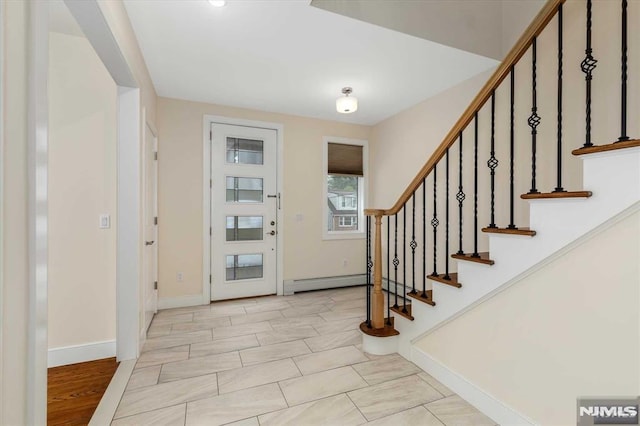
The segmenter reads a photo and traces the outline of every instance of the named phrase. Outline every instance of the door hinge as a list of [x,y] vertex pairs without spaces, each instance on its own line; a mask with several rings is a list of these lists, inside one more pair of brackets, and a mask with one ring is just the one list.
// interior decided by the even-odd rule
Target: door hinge
[[212,188],[212,179],[210,179],[210,188]]
[[154,225],[158,225],[158,217],[156,217],[158,216],[154,217]]
[[158,153],[156,150],[154,153],[154,160],[157,161],[158,159]]
[[210,226],[210,237],[212,234],[212,229]]
[[210,141],[212,141],[212,131],[210,131]]
[[210,274],[209,279],[209,280],[210,285],[212,281],[212,277]]
[[158,288],[158,282],[156,281],[154,281],[154,290],[157,290]]

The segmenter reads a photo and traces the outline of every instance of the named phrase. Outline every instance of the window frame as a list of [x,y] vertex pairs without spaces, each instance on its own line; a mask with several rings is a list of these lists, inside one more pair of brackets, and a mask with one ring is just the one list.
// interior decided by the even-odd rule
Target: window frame
[[[323,155],[322,172],[323,180],[322,203],[323,220],[322,221],[322,230],[323,240],[358,239],[364,239],[366,235],[364,211],[367,207],[368,183],[368,167],[369,157],[367,140],[325,136],[322,143]],[[339,230],[329,231],[329,225],[328,186],[328,176],[333,174],[328,173],[328,148],[330,143],[335,144],[354,145],[362,147],[363,163],[363,176],[358,178],[358,199],[360,202],[355,215],[357,218],[358,229],[354,230]]]

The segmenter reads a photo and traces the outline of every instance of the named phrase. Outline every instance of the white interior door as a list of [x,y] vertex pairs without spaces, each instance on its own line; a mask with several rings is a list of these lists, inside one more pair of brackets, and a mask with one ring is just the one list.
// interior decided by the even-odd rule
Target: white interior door
[[277,135],[276,130],[212,123],[211,152],[211,300],[218,300],[272,294],[276,294],[276,273],[277,247],[276,243],[278,198],[277,189]]
[[144,222],[144,236],[143,265],[144,292],[143,296],[144,310],[144,329],[147,330],[150,325],[154,315],[157,311],[157,301],[158,297],[157,282],[158,267],[157,206],[157,139],[148,125],[146,125],[144,135],[144,204],[143,208]]

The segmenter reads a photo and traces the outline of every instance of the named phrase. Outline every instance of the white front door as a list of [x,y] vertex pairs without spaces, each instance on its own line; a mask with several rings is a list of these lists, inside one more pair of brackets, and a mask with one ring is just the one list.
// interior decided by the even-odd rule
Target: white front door
[[144,167],[143,171],[144,193],[144,204],[143,208],[144,224],[144,238],[145,244],[143,254],[143,265],[144,293],[143,297],[144,311],[144,330],[146,331],[150,325],[154,314],[157,312],[157,301],[158,297],[157,284],[158,265],[157,210],[157,139],[148,125],[146,125],[144,131]]
[[275,130],[242,126],[212,123],[211,130],[211,272],[211,300],[218,300],[272,294],[276,294],[277,230],[277,211],[279,201],[277,191],[277,134]]

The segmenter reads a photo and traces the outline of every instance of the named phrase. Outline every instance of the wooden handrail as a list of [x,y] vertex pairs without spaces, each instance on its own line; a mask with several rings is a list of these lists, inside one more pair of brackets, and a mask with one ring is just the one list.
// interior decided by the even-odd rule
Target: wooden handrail
[[365,215],[372,216],[379,216],[381,211],[385,215],[392,215],[398,212],[407,202],[440,160],[445,155],[447,150],[454,144],[460,134],[472,120],[476,112],[480,110],[492,94],[509,74],[512,66],[516,64],[532,44],[534,37],[538,36],[557,13],[559,5],[563,4],[566,0],[548,0],[544,6],[499,66],[450,131],[442,142],[399,198],[392,208],[386,210],[374,209],[365,209]]

